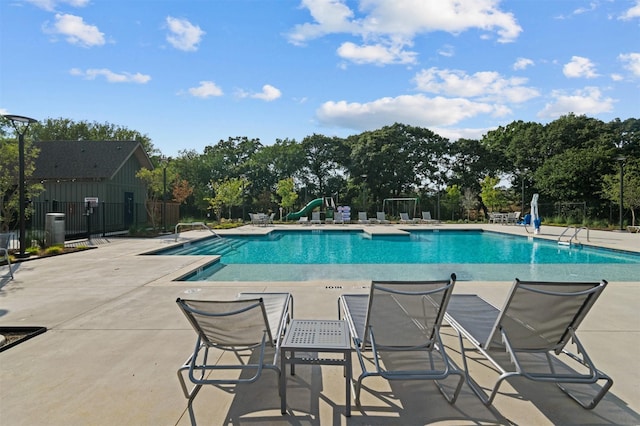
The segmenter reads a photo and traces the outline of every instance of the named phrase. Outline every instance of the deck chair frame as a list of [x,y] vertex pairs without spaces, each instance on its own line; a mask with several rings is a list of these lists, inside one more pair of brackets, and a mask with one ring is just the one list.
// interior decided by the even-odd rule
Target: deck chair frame
[[[176,302],[197,334],[197,338],[194,351],[177,371],[178,378],[184,394],[188,401],[188,409],[192,424],[196,424],[192,404],[203,385],[213,385],[223,389],[227,386],[254,382],[259,379],[264,369],[275,370],[278,375],[278,391],[281,396],[280,381],[280,370],[278,363],[279,349],[287,326],[293,317],[293,297],[288,293],[240,293],[236,299],[224,301],[214,300],[189,300],[177,298]],[[248,327],[255,328],[251,336],[235,336],[232,329],[217,329],[214,323],[216,319],[229,322],[236,321],[236,317],[238,322],[242,321],[246,331]],[[239,362],[236,364],[208,364],[209,352],[212,348],[234,353]],[[211,378],[209,372],[224,371],[252,372],[251,377],[227,378]],[[242,363],[241,354],[258,349],[258,361],[253,363]],[[267,347],[274,348],[273,360],[265,359]],[[185,372],[189,380],[193,385],[190,389],[185,380]]]
[[[354,384],[356,404],[360,405],[360,396],[363,380],[368,377],[379,376],[389,380],[433,380],[448,402],[455,403],[464,382],[464,374],[450,360],[440,339],[440,328],[448,301],[456,279],[454,273],[449,280],[439,281],[372,281],[370,294],[349,294],[341,295],[338,300],[338,312],[339,318],[343,316],[347,322],[362,372]],[[392,303],[395,316],[404,316],[403,320],[408,327],[417,331],[416,342],[406,342],[394,344],[386,344],[377,339],[379,330],[372,323],[372,315],[376,315],[373,299],[382,297]],[[427,354],[429,361],[425,363],[425,368],[406,370],[390,370],[384,367],[381,358],[381,353],[386,351],[391,352],[408,352],[421,351]],[[421,304],[424,311],[434,311],[431,324],[424,324],[412,309]],[[439,382],[451,375],[460,376],[452,394],[448,394]],[[411,309],[399,302],[407,297],[419,302],[417,306],[414,302]],[[374,370],[368,371],[365,360],[373,358]],[[439,359],[443,367],[437,368],[435,362]],[[371,357],[366,356],[370,351]]]
[[[596,368],[576,334],[576,330],[606,286],[606,281],[591,283],[553,282],[527,282],[516,279],[501,311],[476,295],[455,295],[451,299],[445,319],[457,332],[467,381],[473,391],[486,406],[491,405],[503,382],[514,377],[523,377],[533,381],[555,383],[561,390],[585,409],[592,409],[598,404],[613,384],[613,380],[604,373]],[[545,329],[511,313],[513,304],[535,299],[545,302],[531,308],[543,311],[550,310],[553,305],[561,306],[571,298],[576,298],[576,309],[568,313],[550,329]],[[470,377],[467,352],[476,352],[482,354],[500,374],[489,394]],[[569,390],[564,384],[595,384],[604,381],[600,389],[590,401]],[[555,364],[561,359],[559,355],[565,355],[585,368],[586,372],[572,371],[561,373]],[[527,354],[539,356],[547,362],[546,371],[527,371],[523,357]],[[493,355],[506,352],[514,368],[506,369]],[[566,348],[571,342],[576,347],[575,353]],[[472,344],[472,348],[465,348],[464,339]]]

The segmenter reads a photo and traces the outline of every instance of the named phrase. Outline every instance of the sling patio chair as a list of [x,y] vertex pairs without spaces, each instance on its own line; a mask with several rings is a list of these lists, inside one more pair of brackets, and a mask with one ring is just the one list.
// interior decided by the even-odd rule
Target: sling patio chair
[[[344,314],[344,318],[347,322],[362,371],[354,386],[356,403],[360,405],[360,395],[363,379],[372,376],[380,376],[388,380],[433,380],[448,402],[455,403],[464,380],[463,372],[449,360],[439,334],[446,307],[455,283],[456,278],[453,273],[449,280],[433,281],[372,281],[370,294],[349,294],[341,295],[338,300],[338,315]],[[438,381],[446,379],[450,374],[459,376],[453,395],[449,395]],[[374,367],[374,371],[368,371],[365,360],[372,360]]]
[[386,219],[386,216],[384,212],[377,212],[376,215],[376,219],[379,224],[390,224],[390,221]]
[[11,278],[12,279],[14,278],[9,254],[9,246],[11,239],[11,234],[7,233],[2,233],[0,236],[0,261],[5,261],[7,264]]
[[[515,279],[503,308],[499,310],[476,295],[455,295],[451,297],[445,319],[458,333],[467,380],[471,388],[485,405],[491,405],[503,381],[515,377],[522,377],[535,381],[556,383],[560,389],[586,409],[594,408],[613,384],[613,380],[596,368],[576,334],[577,329],[607,284],[605,280],[593,283],[573,282],[526,282]],[[489,394],[469,376],[468,351],[480,352],[493,366],[501,374]],[[599,387],[594,398],[586,401],[567,388],[564,384],[591,385]],[[473,348],[464,348],[463,337],[472,344]],[[577,355],[567,348],[571,341],[575,347]]]
[[[264,368],[274,370],[278,373],[278,389],[280,395],[280,371],[278,364],[279,349],[287,327],[293,316],[293,299],[290,293],[240,293],[235,300],[222,301],[216,300],[187,300],[178,298],[176,302],[197,334],[197,339],[194,351],[177,371],[179,381],[185,396],[188,400],[188,409],[192,424],[196,424],[192,406],[193,400],[203,385],[213,385],[222,389],[226,389],[238,384],[253,383],[259,379]],[[232,352],[238,362],[233,364],[219,364],[219,356],[212,356],[212,362],[208,362],[210,348]],[[269,347],[274,349],[273,360],[266,353]],[[185,378],[185,374],[194,386],[189,390]],[[248,355],[250,359],[242,361],[242,355]],[[258,355],[257,361],[253,361],[256,350]]]
[[313,213],[312,211],[312,218],[310,222],[312,224],[318,224],[318,225],[322,224],[321,215],[322,214],[318,211],[314,211]]
[[420,223],[430,224],[434,224],[440,222],[436,219],[433,219],[431,215],[430,211],[423,211],[422,214],[422,218],[420,219]]
[[341,212],[335,212],[334,214],[333,223],[336,224],[344,224],[343,213]]
[[408,223],[415,224],[418,222],[416,221],[418,220],[409,218],[409,217],[408,213],[404,212],[401,212],[400,215],[400,223],[403,224],[403,223],[406,224]]
[[369,218],[367,217],[367,213],[365,212],[358,212],[358,223],[363,224],[370,224],[371,222]]

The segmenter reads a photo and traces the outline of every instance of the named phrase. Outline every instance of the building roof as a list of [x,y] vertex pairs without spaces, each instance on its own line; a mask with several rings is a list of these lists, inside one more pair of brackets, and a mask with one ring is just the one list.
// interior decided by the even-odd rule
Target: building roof
[[41,141],[34,144],[41,150],[35,163],[35,169],[32,178],[42,180],[50,179],[71,180],[96,180],[111,179],[131,156],[135,156],[142,167],[153,169],[150,159],[139,142],[135,141]]

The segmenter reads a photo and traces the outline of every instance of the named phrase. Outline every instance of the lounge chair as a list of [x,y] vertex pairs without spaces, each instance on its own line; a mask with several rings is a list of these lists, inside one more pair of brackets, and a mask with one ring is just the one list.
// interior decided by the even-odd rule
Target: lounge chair
[[412,219],[409,218],[408,213],[404,212],[406,213],[400,213],[400,223],[403,224],[409,224],[409,223],[413,224],[417,223],[416,220]]
[[[439,281],[390,282],[372,281],[370,294],[348,294],[340,296],[338,302],[339,317],[342,312],[349,327],[352,339],[362,371],[355,385],[355,401],[359,404],[363,379],[372,376],[380,376],[388,380],[434,380],[441,392],[450,403],[454,403],[457,398],[464,380],[464,374],[450,362],[440,338],[439,332],[444,313],[455,282],[455,275],[451,275],[451,279]],[[456,387],[451,395],[447,394],[439,382],[451,375],[459,376]],[[364,356],[369,350],[373,358],[374,370],[369,372],[364,359],[370,360],[371,356]]]
[[310,225],[310,223],[307,216],[301,216],[298,221],[299,224],[306,225]]
[[384,212],[377,212],[376,215],[376,219],[377,223],[384,224],[390,224],[390,221],[386,219],[385,214]]
[[507,214],[506,224],[517,224],[520,218],[521,212],[517,211],[518,212],[511,212]]
[[7,264],[11,278],[12,279],[14,278],[9,255],[9,246],[11,238],[11,234],[7,233],[2,233],[0,236],[0,261],[4,260]]
[[[333,218],[331,219],[331,223],[335,224],[339,223],[343,225],[344,225],[344,220],[342,217],[342,212],[333,212]],[[329,223],[329,219],[327,219],[326,218],[325,223]]]
[[[513,377],[522,377],[535,381],[556,383],[563,391],[586,409],[594,408],[613,384],[612,379],[596,368],[576,334],[576,330],[605,287],[608,282],[590,283],[556,282],[526,282],[516,279],[501,311],[475,295],[456,295],[451,297],[445,318],[458,332],[462,356],[469,385],[485,405],[489,406],[494,399],[502,382]],[[467,356],[468,351],[478,352],[488,359],[500,374],[489,395],[470,377]],[[592,400],[585,401],[567,389],[564,384],[578,384],[591,385],[600,381],[604,382]],[[566,349],[570,340],[575,346],[577,355]],[[463,337],[471,343],[474,348],[464,348]],[[498,356],[507,354],[509,359],[498,360]],[[571,361],[573,366],[563,363],[562,358]],[[587,392],[580,392],[584,397]]]
[[358,215],[358,223],[365,224],[371,224],[370,219],[368,219],[367,214],[366,212],[359,212]]
[[[177,371],[179,381],[185,396],[188,400],[188,409],[192,424],[196,424],[192,406],[193,400],[203,385],[213,385],[222,389],[243,383],[253,383],[259,379],[264,368],[278,372],[278,389],[280,390],[280,371],[278,363],[279,348],[287,326],[293,316],[293,299],[289,293],[240,293],[237,299],[228,301],[196,300],[186,300],[178,298],[176,302],[197,334],[197,339],[194,351]],[[238,362],[233,364],[222,364],[218,355],[208,358],[210,348],[233,352]],[[245,354],[250,354],[258,350],[258,359],[252,363],[253,357],[244,363],[241,357]],[[266,353],[268,347],[273,348],[274,354],[271,360]],[[240,376],[225,374],[216,374],[231,371],[239,372]],[[188,389],[185,374],[194,386]]]
[[322,224],[322,222],[320,218],[320,213],[319,211],[316,211],[312,212],[312,218],[310,222],[312,224]]
[[420,219],[420,223],[431,224],[438,223],[439,221],[435,219],[432,218],[430,211],[423,211],[422,214],[422,218]]

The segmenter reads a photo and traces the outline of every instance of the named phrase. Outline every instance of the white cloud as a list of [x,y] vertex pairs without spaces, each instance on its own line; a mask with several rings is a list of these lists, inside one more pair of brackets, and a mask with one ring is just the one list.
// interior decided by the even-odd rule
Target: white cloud
[[514,64],[513,67],[514,70],[523,70],[530,66],[534,66],[534,61],[530,59],[526,58],[518,58]]
[[496,72],[486,71],[468,75],[464,71],[440,69],[434,67],[417,73],[414,79],[417,89],[426,92],[451,96],[478,98],[484,101],[489,101],[521,103],[536,97],[540,95],[538,90],[523,85],[529,80],[519,77],[505,78]]
[[44,31],[50,33],[63,35],[69,43],[86,47],[105,45],[104,33],[100,32],[97,26],[86,24],[82,17],[69,14],[55,14],[55,23],[50,27],[45,24]]
[[116,73],[108,69],[88,69],[84,71],[77,68],[74,68],[69,71],[71,75],[83,77],[88,80],[94,80],[98,77],[101,76],[105,78],[108,83],[130,83],[145,84],[151,80],[150,76],[145,74],[137,73],[134,74],[126,72]]
[[404,51],[401,46],[384,46],[381,44],[358,46],[350,42],[345,42],[337,50],[338,55],[343,58],[358,64],[364,64],[368,63],[381,65],[394,63],[407,64],[412,64],[416,63],[417,52]]
[[624,68],[630,71],[636,77],[640,77],[640,53],[631,53],[627,54],[620,54],[617,59],[624,63]]
[[251,95],[252,99],[253,98],[259,99],[267,101],[272,101],[281,97],[281,91],[273,86],[268,84],[267,84],[262,87],[262,92]]
[[451,141],[456,141],[462,138],[469,139],[473,139],[480,140],[486,134],[490,131],[496,129],[496,127],[486,128],[458,128],[454,129],[448,128],[431,127],[430,130],[437,134],[450,140]]
[[49,11],[54,11],[59,4],[66,4],[73,7],[83,7],[89,4],[89,0],[26,0],[27,2],[32,4],[41,9]]
[[271,85],[267,84],[262,87],[262,92],[252,93],[245,91],[240,89],[236,90],[235,95],[240,98],[250,98],[259,99],[267,101],[272,101],[281,97],[281,91],[273,86]]
[[578,56],[573,56],[570,62],[564,65],[563,70],[564,75],[569,78],[577,78],[581,77],[588,78],[594,78],[599,76],[595,69],[595,65],[587,58],[582,57]]
[[551,95],[553,102],[547,103],[544,108],[537,115],[542,118],[556,118],[569,113],[574,113],[577,115],[594,115],[613,111],[613,105],[615,100],[611,98],[603,98],[599,89],[595,87],[585,87],[584,89],[574,91],[571,95],[564,91],[558,90],[553,91]]
[[222,89],[217,86],[214,82],[210,81],[199,81],[200,85],[198,87],[190,88],[188,89],[188,93],[194,97],[205,98],[221,96],[223,95]]
[[591,2],[588,7],[581,7],[573,11],[573,15],[578,15],[586,13],[595,11],[598,7],[597,3],[593,2]]
[[308,9],[315,23],[308,23],[296,25],[288,37],[290,42],[297,45],[303,45],[307,41],[333,33],[346,33],[357,32],[357,25],[351,21],[354,14],[342,0],[303,0],[301,7]]
[[332,101],[326,102],[315,112],[318,119],[323,125],[342,127],[358,130],[369,130],[374,129],[397,122],[423,127],[444,126],[455,124],[462,120],[482,114],[501,115],[510,112],[506,109],[486,103],[475,102],[461,98],[450,99],[442,97],[429,98],[421,94],[415,95],[404,95],[396,97],[387,97],[364,103],[340,101]]
[[170,16],[165,19],[170,33],[169,33],[166,38],[171,45],[177,49],[185,51],[196,51],[199,44],[205,34],[206,34],[199,26],[191,24],[188,20],[176,18]]
[[454,46],[446,44],[441,48],[440,48],[437,53],[442,56],[447,57],[453,57],[455,54],[455,50]]
[[[302,0],[302,7],[308,9],[314,22],[296,25],[288,35],[289,42],[300,46],[310,40],[330,34],[348,34],[362,37],[362,47],[357,48],[355,43],[343,43],[338,51],[340,55],[357,63],[407,63],[408,60],[415,61],[415,52],[404,52],[404,46],[411,46],[416,35],[430,32],[441,31],[457,34],[470,29],[479,29],[489,33],[497,33],[499,42],[510,42],[515,40],[522,30],[512,14],[501,11],[497,0],[360,0],[358,11],[362,16],[355,17],[355,13],[347,4],[346,0]],[[373,56],[375,60],[369,60]]]
[[625,13],[621,15],[619,19],[625,20],[629,20],[637,18],[640,18],[640,0],[636,0],[636,4],[625,12]]

